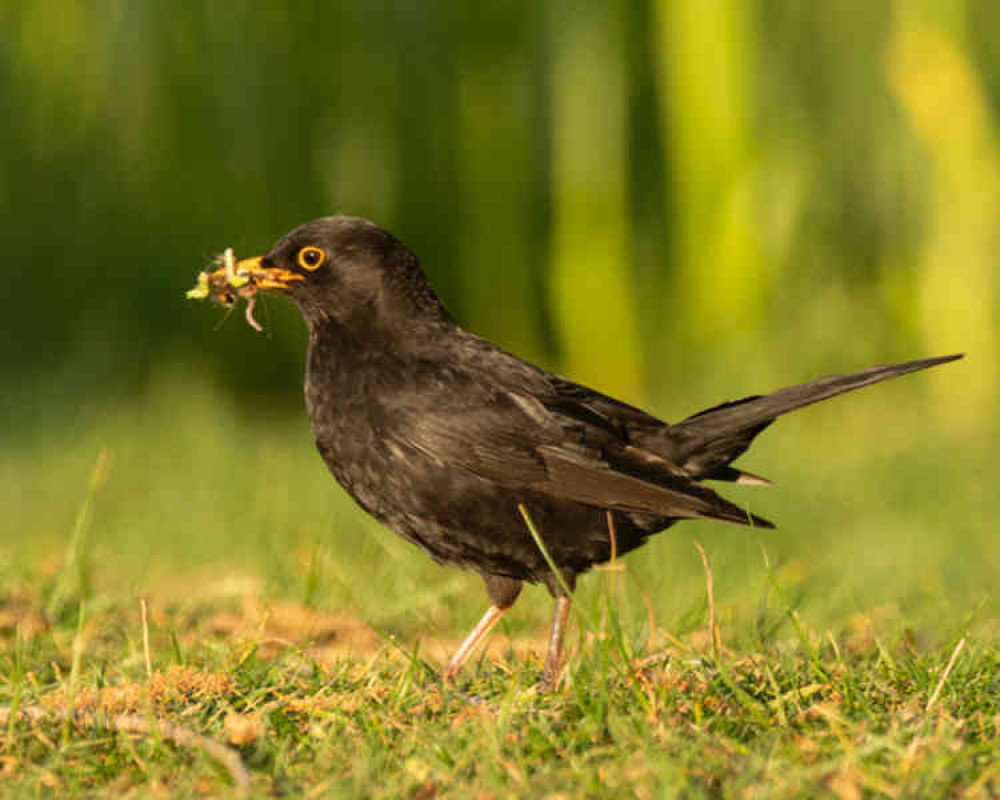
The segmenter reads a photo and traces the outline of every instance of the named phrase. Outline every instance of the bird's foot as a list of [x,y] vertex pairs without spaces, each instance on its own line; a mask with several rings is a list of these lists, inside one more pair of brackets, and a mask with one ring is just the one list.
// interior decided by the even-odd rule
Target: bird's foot
[[552,694],[558,691],[560,676],[558,672],[551,672],[546,669],[539,678],[535,685],[536,690],[538,694]]

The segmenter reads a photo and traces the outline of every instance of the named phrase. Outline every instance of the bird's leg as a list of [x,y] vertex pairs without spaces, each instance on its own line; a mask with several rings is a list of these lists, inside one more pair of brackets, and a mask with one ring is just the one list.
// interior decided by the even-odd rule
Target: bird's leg
[[445,678],[454,678],[476,648],[476,645],[480,643],[507,612],[507,609],[490,606],[486,612],[462,643],[448,662],[443,674]]
[[545,665],[539,689],[544,692],[554,691],[560,667],[563,643],[571,606],[571,597],[564,595],[557,595],[555,602],[555,606]]
[[443,672],[443,677],[448,680],[458,673],[472,652],[513,605],[522,590],[521,581],[499,576],[483,575],[491,605],[449,661]]
[[455,676],[460,670],[474,649],[499,621],[507,610],[501,609],[494,605],[491,605],[451,658],[443,671],[443,678],[449,679]]

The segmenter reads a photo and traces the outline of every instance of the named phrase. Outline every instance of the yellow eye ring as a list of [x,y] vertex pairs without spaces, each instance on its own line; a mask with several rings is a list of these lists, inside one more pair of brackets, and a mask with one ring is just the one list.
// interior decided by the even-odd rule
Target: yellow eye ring
[[312,246],[306,246],[299,250],[297,257],[297,262],[300,267],[308,271],[315,271],[324,264],[327,258],[325,251],[318,247]]

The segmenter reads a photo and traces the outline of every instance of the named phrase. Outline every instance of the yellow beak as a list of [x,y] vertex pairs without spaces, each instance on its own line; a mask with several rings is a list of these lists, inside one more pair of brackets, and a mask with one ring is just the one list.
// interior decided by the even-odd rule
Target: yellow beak
[[[286,289],[292,282],[305,280],[303,276],[286,269],[278,268],[269,268],[261,266],[262,256],[239,260],[234,266],[233,272],[237,280],[249,278],[253,286],[258,289]],[[224,266],[211,273],[209,279],[212,285],[223,285],[228,284],[240,288],[233,276],[227,276]]]

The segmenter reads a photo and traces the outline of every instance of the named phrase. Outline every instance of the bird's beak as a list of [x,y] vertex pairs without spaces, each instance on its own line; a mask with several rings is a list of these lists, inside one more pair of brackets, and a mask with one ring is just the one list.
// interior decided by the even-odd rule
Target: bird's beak
[[234,266],[231,275],[227,275],[227,271],[224,265],[210,274],[209,279],[211,285],[228,285],[238,288],[247,282],[257,289],[270,289],[283,290],[288,288],[291,283],[298,281],[305,281],[304,277],[289,270],[275,267],[266,267],[262,265],[263,256],[259,256],[238,261]]

